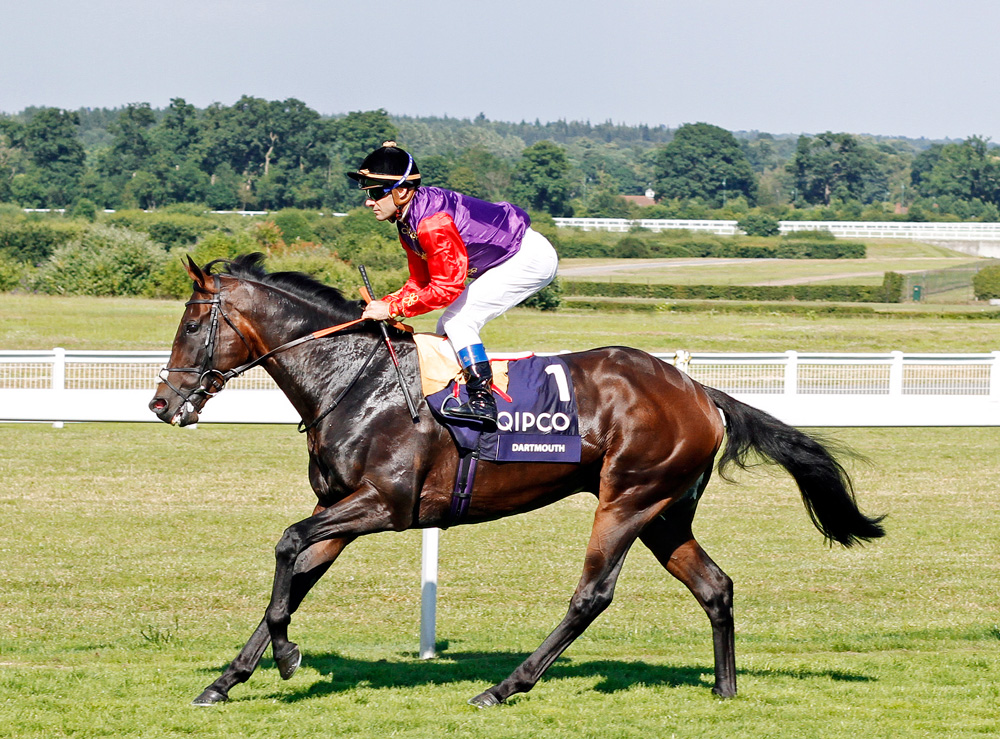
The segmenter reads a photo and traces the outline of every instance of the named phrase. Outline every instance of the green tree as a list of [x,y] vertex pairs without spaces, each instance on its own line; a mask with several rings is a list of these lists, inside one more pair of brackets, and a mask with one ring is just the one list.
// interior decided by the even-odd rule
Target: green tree
[[937,145],[915,157],[911,177],[911,181],[922,196],[929,198],[940,198],[951,197],[961,201],[979,201],[996,204],[1000,203],[1000,160],[989,148],[988,139],[977,136],[973,136],[960,143]]
[[31,160],[34,170],[33,179],[44,192],[43,199],[48,207],[68,206],[79,197],[78,187],[85,168],[85,152],[78,138],[79,116],[75,113],[55,108],[44,108],[35,114],[23,129],[23,145]]
[[[335,154],[346,166],[348,170],[357,168],[368,154],[388,140],[396,140],[398,133],[396,126],[391,122],[384,108],[373,111],[352,112],[334,121],[331,126],[331,133],[335,146]],[[407,149],[405,142],[398,142],[401,147]]]
[[121,112],[118,119],[108,127],[113,136],[109,164],[112,173],[130,176],[135,172],[147,167],[156,149],[151,131],[156,119],[149,103],[131,103]]
[[587,182],[598,182],[605,189],[611,192],[630,194],[638,194],[643,193],[652,176],[643,158],[633,149],[623,148],[616,143],[600,142],[584,137],[567,147],[567,155],[575,167],[581,171]]
[[153,174],[144,170],[140,170],[133,173],[132,177],[127,180],[122,196],[123,202],[130,207],[136,207],[144,209],[154,209],[165,201],[165,193],[160,180]]
[[502,159],[479,147],[474,147],[463,152],[452,164],[447,175],[447,187],[484,200],[495,202],[504,198],[510,187],[511,175],[510,167]]
[[756,203],[757,185],[752,168],[739,144],[732,134],[720,127],[704,123],[681,125],[673,140],[657,152],[654,158],[654,187],[657,199],[700,199],[716,207],[722,206],[728,197],[743,195],[751,205]]
[[571,194],[571,186],[568,175],[570,168],[564,149],[550,141],[541,141],[524,150],[522,158],[515,168],[512,179],[511,190],[514,198],[517,203],[530,209],[544,211],[554,216],[565,216],[570,214],[569,201]]
[[737,220],[737,227],[750,236],[777,236],[780,232],[780,222],[775,218],[769,215],[762,213],[750,213]]
[[173,98],[162,119],[152,133],[152,143],[158,155],[164,158],[169,165],[177,165],[186,160],[193,154],[200,141],[201,133],[197,109],[182,98]]
[[38,180],[36,171],[15,174],[10,180],[9,189],[12,201],[24,207],[39,208],[48,205],[46,190]]
[[164,203],[204,203],[210,183],[210,177],[200,169],[197,163],[192,159],[186,159],[173,167],[167,168],[162,177],[161,182]]
[[211,210],[232,210],[240,207],[241,195],[245,185],[241,178],[227,163],[223,163],[212,173],[205,195],[205,202]]
[[[341,167],[336,165],[332,149],[334,130],[331,122],[322,120],[318,113],[295,98],[274,102],[244,95],[236,104],[228,108],[216,105],[207,109],[202,121],[201,168],[217,177],[224,166],[244,179],[240,191],[240,201],[247,205],[252,201],[269,208],[280,208],[298,204],[296,198],[302,197],[314,206],[327,199],[327,188],[338,190],[333,182],[335,169],[338,180],[342,175]],[[213,180],[211,199],[218,200]]]
[[926,180],[934,169],[942,159],[943,144],[935,143],[925,150],[916,155],[913,159],[910,170],[910,180],[911,184],[917,191],[922,193],[926,191],[924,186]]
[[885,152],[851,134],[827,132],[814,137],[806,136],[799,137],[795,154],[786,169],[793,177],[794,186],[802,199],[811,204],[829,205],[834,200],[846,201],[855,200],[865,204],[884,200],[888,187],[888,158]]
[[12,189],[12,181],[15,176],[24,172],[30,167],[30,157],[23,146],[24,132],[24,125],[19,122],[8,117],[0,117],[0,202],[10,202],[15,201]]
[[632,209],[625,199],[619,194],[606,187],[600,187],[591,193],[586,202],[586,208],[588,216],[610,218],[632,218]]
[[972,283],[975,296],[977,300],[987,300],[1000,299],[1000,266],[988,266],[978,271],[974,276]]
[[433,154],[426,156],[420,156],[418,160],[423,185],[454,188],[450,175],[453,168],[457,166],[454,156]]

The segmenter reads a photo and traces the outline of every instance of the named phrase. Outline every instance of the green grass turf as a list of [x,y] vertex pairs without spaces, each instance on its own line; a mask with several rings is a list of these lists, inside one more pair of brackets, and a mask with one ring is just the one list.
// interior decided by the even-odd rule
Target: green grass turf
[[[564,263],[565,279],[623,283],[693,285],[697,284],[730,285],[835,284],[880,285],[887,270],[905,273],[975,265],[983,260],[963,259],[875,259],[857,260],[733,259],[618,260],[614,265],[595,264],[603,273],[586,275],[573,272],[574,266]],[[585,260],[565,260],[577,264],[577,268],[588,267]]]
[[903,273],[945,269],[986,264],[990,261],[939,246],[914,242],[872,241],[867,242],[867,256],[862,259],[813,259],[657,258],[643,259],[571,258],[560,260],[560,273],[563,280],[610,281],[623,283],[662,284],[768,285],[773,284],[853,284],[872,285],[881,284],[885,272],[892,271]]
[[[487,324],[482,336],[490,351],[545,351],[578,350],[604,345],[625,344],[650,351],[786,351],[825,351],[988,352],[998,348],[995,321],[940,317],[949,311],[970,311],[969,306],[932,305],[874,306],[884,312],[866,316],[823,313],[825,306],[807,304],[755,305],[753,313],[729,313],[729,303],[699,303],[699,310],[690,313],[666,310],[614,313],[575,309],[569,300],[561,310],[552,313],[518,308]],[[183,311],[182,301],[159,301],[136,299],[71,298],[0,294],[0,349],[49,349],[59,346],[70,349],[168,350]],[[419,331],[434,331],[437,313],[408,321]],[[891,318],[892,312],[915,316],[905,321]],[[936,313],[920,319],[930,309]]]
[[[581,568],[594,502],[583,494],[533,514],[443,533],[438,631],[440,659],[417,660],[420,533],[382,534],[353,543],[293,619],[291,634],[304,650],[305,664],[290,682],[281,682],[268,656],[252,681],[233,690],[233,703],[201,711],[187,705],[235,655],[263,613],[269,592],[274,544],[284,527],[311,511],[304,442],[291,426],[205,426],[193,431],[150,425],[6,425],[0,431],[0,726],[9,737],[293,737],[303,736],[504,737],[987,737],[1000,733],[1000,622],[996,608],[998,507],[995,502],[1000,429],[866,429],[835,432],[874,460],[876,466],[853,468],[864,509],[888,514],[889,538],[858,550],[827,549],[811,527],[790,480],[782,474],[747,475],[739,487],[713,481],[694,524],[698,539],[736,582],[738,699],[723,702],[711,696],[712,660],[709,624],[691,596],[638,545],[625,564],[615,602],[530,692],[493,711],[474,711],[464,701],[507,675],[561,619]],[[519,310],[488,325],[490,349],[558,350],[621,342],[651,350],[990,351],[996,347],[993,321],[827,317],[819,314],[609,314],[568,310],[553,314]],[[167,349],[182,311],[180,301],[117,300],[0,295],[0,348]],[[433,315],[414,322],[421,331],[433,328]]]
[[288,426],[206,426],[193,430],[134,424],[47,425],[0,425],[0,722],[7,737],[300,737],[311,736],[496,737],[987,737],[1000,733],[1000,626],[996,609],[999,509],[995,502],[1000,429],[841,429],[836,435],[872,458],[874,467],[853,467],[863,509],[888,513],[888,538],[856,550],[828,549],[810,525],[788,476],[768,473],[742,476],[740,485],[712,482],[695,521],[695,533],[710,554],[735,579],[739,697],[725,702],[711,696],[712,661],[709,623],[691,596],[638,544],[627,560],[613,604],[529,692],[494,710],[476,711],[464,701],[505,676],[561,619],[580,571],[594,503],[582,494],[533,514],[444,532],[442,539],[437,661],[416,658],[419,609],[419,533],[379,534],[352,543],[292,620],[291,634],[304,651],[304,665],[290,682],[281,682],[268,655],[250,682],[233,690],[231,703],[204,710],[187,705],[227,664],[257,623],[268,598],[274,545],[283,528],[311,510],[303,438]]

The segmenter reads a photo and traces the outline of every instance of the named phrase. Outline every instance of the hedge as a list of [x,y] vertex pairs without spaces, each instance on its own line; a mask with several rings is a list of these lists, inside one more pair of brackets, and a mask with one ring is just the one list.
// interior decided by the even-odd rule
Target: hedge
[[770,301],[790,300],[889,303],[897,303],[902,301],[902,276],[897,273],[886,272],[881,286],[857,285],[794,285],[772,286],[736,285],[682,285],[590,282],[582,281],[564,282],[562,286],[563,293],[568,296],[635,297],[639,298],[713,300]]
[[166,252],[146,234],[106,225],[95,225],[88,230],[82,238],[59,247],[52,255],[30,278],[29,287],[38,292],[50,294],[108,296],[142,295],[151,277],[167,259]]
[[30,268],[22,262],[13,259],[0,254],[0,292],[12,291],[20,286],[22,281],[26,276]]
[[767,244],[747,243],[736,239],[689,235],[667,237],[642,234],[629,234],[615,240],[595,234],[561,233],[555,245],[560,258],[702,258],[706,257],[725,258],[841,259],[860,259],[866,257],[866,246],[862,243],[813,239],[777,240]]
[[978,271],[973,277],[972,282],[975,297],[979,300],[983,300],[1000,299],[1000,265],[988,266]]
[[111,214],[105,215],[101,221],[110,225],[147,233],[156,242],[168,248],[193,245],[205,235],[223,228],[224,219],[181,212],[146,212],[138,210],[124,210]]
[[23,263],[37,264],[45,260],[59,247],[71,241],[81,238],[89,225],[82,222],[68,222],[60,220],[16,216],[0,218],[0,254]]

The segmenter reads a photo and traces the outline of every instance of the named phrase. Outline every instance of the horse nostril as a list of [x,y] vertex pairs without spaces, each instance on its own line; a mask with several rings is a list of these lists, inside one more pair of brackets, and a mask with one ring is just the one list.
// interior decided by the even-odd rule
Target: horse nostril
[[162,398],[156,398],[150,402],[149,406],[153,412],[159,412],[163,410],[167,407],[167,401]]

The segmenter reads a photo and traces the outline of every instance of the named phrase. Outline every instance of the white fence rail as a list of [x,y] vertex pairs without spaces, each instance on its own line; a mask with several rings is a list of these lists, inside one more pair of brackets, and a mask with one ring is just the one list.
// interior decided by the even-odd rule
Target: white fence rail
[[[927,222],[911,222],[779,221],[782,235],[802,231],[824,230],[843,238],[886,238],[923,240],[1000,241],[1000,223],[968,222],[959,223]],[[655,232],[678,229],[713,233],[719,235],[732,235],[740,233],[736,220],[655,219],[577,218],[554,218],[557,226],[588,231],[596,230],[616,232],[626,232],[637,226]]]
[[[681,352],[655,354],[686,371],[699,382],[718,388],[795,426],[1000,426],[1000,352],[973,354],[836,353],[693,353]],[[157,382],[158,371],[168,360],[168,352],[67,351],[59,348],[48,351],[0,351],[0,421],[74,422],[95,421],[156,422],[147,406]],[[258,368],[235,381],[207,405],[200,421],[207,423],[298,423],[298,416],[265,372]]]
[[[868,222],[827,221],[779,221],[781,234],[810,230],[826,230],[838,237],[943,240],[1000,241],[1000,223],[976,222],[916,222],[882,221]],[[626,232],[637,226],[655,232],[678,229],[708,232],[720,235],[733,235],[742,233],[735,220],[679,219],[566,218],[556,217],[556,225],[561,227],[618,232]],[[210,211],[215,214],[234,214],[244,216],[266,216],[269,211]],[[65,212],[65,209],[37,209],[25,208],[25,212],[32,213]],[[334,212],[329,215],[344,217],[346,213]],[[114,209],[105,209],[104,213],[114,213]]]

